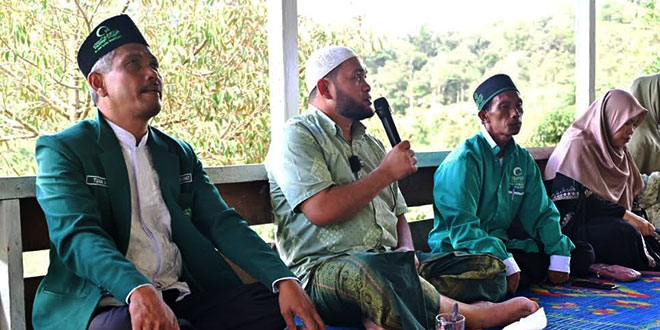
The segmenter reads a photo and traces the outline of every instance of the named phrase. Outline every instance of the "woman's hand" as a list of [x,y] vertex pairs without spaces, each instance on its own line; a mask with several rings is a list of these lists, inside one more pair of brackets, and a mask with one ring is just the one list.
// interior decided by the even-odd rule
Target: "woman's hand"
[[625,220],[635,227],[640,233],[644,236],[652,235],[656,230],[653,224],[641,217],[627,210],[623,218]]

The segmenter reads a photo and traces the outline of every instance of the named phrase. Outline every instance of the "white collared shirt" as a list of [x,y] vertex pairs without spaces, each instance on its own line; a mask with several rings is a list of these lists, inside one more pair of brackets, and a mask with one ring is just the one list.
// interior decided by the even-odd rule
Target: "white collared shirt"
[[[127,169],[131,195],[131,230],[126,258],[132,262],[141,273],[150,280],[151,284],[160,291],[171,289],[177,289],[180,293],[179,300],[191,292],[186,282],[179,282],[182,267],[182,259],[179,249],[172,241],[170,213],[162,197],[158,175],[153,166],[151,155],[147,146],[148,132],[137,144],[135,137],[129,132],[107,120],[119,140]],[[122,304],[112,297],[106,297],[98,304],[102,306]],[[132,290],[127,297],[126,303],[135,289],[145,285],[140,285]]]

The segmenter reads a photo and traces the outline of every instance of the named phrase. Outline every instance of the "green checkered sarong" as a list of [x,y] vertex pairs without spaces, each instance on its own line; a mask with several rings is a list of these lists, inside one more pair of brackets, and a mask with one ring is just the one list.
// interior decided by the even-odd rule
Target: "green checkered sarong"
[[497,302],[503,300],[506,294],[506,265],[496,257],[490,254],[469,254],[452,252],[447,254],[429,253],[417,253],[420,262],[419,273],[423,278],[430,282],[439,293],[447,297],[466,303],[478,301],[486,301]]
[[360,253],[336,257],[326,261],[316,268],[307,289],[316,306],[317,310],[326,323],[341,326],[353,326],[360,323],[363,317],[367,317],[381,327],[397,329],[434,329],[434,317],[438,314],[440,303],[440,294],[427,282],[418,276],[414,263],[414,252],[388,252],[386,253]]

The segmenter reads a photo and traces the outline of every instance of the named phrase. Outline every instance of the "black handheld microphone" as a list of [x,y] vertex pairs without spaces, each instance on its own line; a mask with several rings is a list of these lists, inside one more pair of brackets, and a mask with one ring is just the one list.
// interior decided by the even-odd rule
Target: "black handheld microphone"
[[393,148],[397,144],[402,141],[401,140],[391,115],[390,107],[387,101],[384,97],[380,97],[374,101],[375,111],[381,120],[389,140]]

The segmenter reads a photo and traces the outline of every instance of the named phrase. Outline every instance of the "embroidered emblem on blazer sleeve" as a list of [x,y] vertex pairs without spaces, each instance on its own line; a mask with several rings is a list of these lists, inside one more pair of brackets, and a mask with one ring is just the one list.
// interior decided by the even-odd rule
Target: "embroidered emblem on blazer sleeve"
[[108,187],[107,180],[106,178],[98,176],[88,175],[86,177],[86,182],[84,182],[88,185],[95,186]]

